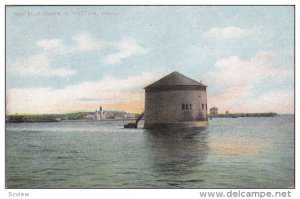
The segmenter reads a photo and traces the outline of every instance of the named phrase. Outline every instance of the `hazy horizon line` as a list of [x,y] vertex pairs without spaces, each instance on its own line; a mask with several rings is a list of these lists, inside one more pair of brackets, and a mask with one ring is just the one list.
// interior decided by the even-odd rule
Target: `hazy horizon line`
[[[63,114],[81,113],[91,113],[96,111],[90,111],[78,110],[80,111],[64,112],[60,112],[42,113],[9,113],[4,115],[40,115]],[[291,113],[283,113],[273,112],[267,111],[269,112],[228,112],[228,114],[252,114],[269,113],[274,113],[280,115],[295,115],[295,112]],[[107,110],[107,112],[121,112],[130,113],[139,114],[143,112],[136,113],[138,112],[130,112],[122,110]],[[221,112],[217,114],[226,114],[225,112]],[[207,114],[209,114],[208,112]]]

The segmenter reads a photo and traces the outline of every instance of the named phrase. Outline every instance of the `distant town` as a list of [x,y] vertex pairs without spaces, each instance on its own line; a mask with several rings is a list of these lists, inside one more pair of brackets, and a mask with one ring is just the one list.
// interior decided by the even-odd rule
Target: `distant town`
[[22,114],[6,115],[6,122],[12,122],[16,123],[27,122],[57,122],[65,120],[132,120],[137,118],[141,115],[139,114],[126,112],[124,111],[107,111],[102,108],[102,106],[98,107],[100,108],[92,112],[78,112],[74,113],[56,114]]
[[125,112],[123,111],[107,111],[103,110],[102,106],[100,106],[98,111],[97,108],[94,112],[90,112],[85,115],[84,118],[84,119],[89,120],[106,120],[113,119],[117,120],[128,119],[133,119],[138,117],[140,115],[138,114]]

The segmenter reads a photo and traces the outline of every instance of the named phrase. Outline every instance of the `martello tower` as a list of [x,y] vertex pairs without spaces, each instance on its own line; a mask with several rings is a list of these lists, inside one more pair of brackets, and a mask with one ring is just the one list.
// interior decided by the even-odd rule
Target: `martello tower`
[[164,127],[203,127],[208,125],[207,116],[207,97],[206,90],[207,86],[201,83],[183,75],[177,72],[174,72],[170,74],[144,88],[145,90],[145,110],[144,117],[145,119],[144,128],[149,129]]

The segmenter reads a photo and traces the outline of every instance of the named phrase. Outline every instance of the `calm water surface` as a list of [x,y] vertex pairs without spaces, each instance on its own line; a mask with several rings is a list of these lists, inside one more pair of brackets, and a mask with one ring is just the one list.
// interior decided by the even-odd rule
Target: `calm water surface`
[[151,131],[143,129],[124,129],[121,121],[66,121],[55,123],[6,123],[6,188],[13,188],[290,188],[294,187],[294,116],[280,116],[271,118],[234,118],[214,119],[209,121],[209,127],[205,129]]

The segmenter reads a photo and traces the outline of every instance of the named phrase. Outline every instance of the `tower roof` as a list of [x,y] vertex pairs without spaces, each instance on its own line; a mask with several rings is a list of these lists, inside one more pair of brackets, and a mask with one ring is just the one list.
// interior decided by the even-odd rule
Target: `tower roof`
[[182,74],[176,71],[174,71],[168,75],[149,85],[145,87],[145,89],[148,88],[160,87],[171,86],[198,86],[207,87],[207,86]]

